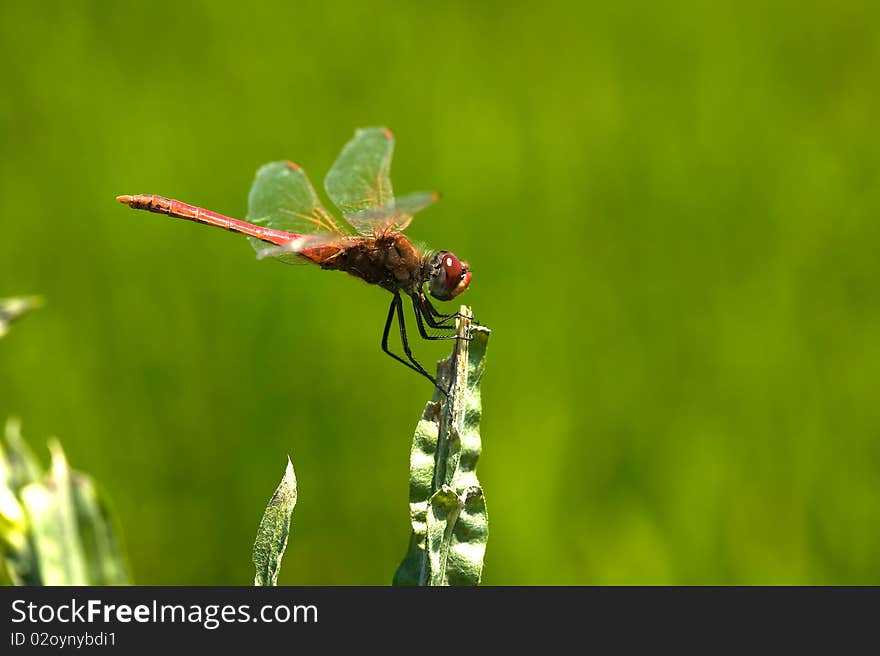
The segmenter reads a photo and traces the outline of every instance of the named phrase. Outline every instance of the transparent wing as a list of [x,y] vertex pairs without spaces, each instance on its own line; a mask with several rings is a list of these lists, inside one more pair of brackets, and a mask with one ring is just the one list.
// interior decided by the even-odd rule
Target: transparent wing
[[416,192],[397,199],[394,204],[396,211],[412,216],[439,200],[440,196],[439,192]]
[[389,228],[401,231],[407,228],[415,214],[429,206],[438,200],[440,196],[437,192],[417,192],[393,200],[391,204],[376,208],[363,210],[347,217],[348,222],[360,233],[380,232]]
[[[341,237],[352,232],[349,226],[335,219],[322,205],[304,170],[292,162],[279,161],[267,164],[258,170],[249,194],[247,220],[254,224],[301,235],[329,235]],[[259,252],[265,250],[267,245],[258,239],[250,238],[252,246]]]
[[[356,130],[354,137],[347,143],[326,176],[324,183],[328,195],[345,217],[359,232],[363,232],[361,226],[357,225],[358,217],[363,213],[375,212],[384,208],[394,208],[394,197],[390,177],[390,168],[394,145],[394,136],[387,128],[376,127]],[[370,231],[373,226],[374,220],[369,226]]]
[[271,258],[285,263],[294,265],[314,263],[319,263],[325,258],[336,254],[340,249],[340,238],[327,233],[325,234],[302,235],[281,245],[276,245],[256,240],[252,240],[258,259]]

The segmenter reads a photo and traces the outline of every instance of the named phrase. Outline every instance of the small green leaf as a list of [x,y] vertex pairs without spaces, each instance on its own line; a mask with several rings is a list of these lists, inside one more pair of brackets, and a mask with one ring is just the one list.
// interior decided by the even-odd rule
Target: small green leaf
[[26,537],[26,516],[24,510],[19,501],[8,487],[0,486],[0,551],[19,552],[27,548]]
[[39,463],[22,438],[20,432],[20,422],[16,419],[11,418],[6,421],[5,432],[5,441],[0,439],[0,495],[2,499],[0,506],[0,547],[6,572],[11,583],[18,585],[38,585],[42,583],[30,522],[21,494],[22,490],[28,485],[42,480],[43,476]]
[[430,567],[430,578],[427,585],[436,586],[459,585],[475,585],[479,583],[488,532],[488,526],[482,490],[476,486],[469,488],[460,496],[450,487],[444,486],[431,497],[427,521],[427,538]]
[[480,580],[488,532],[488,522],[483,492],[476,475],[476,467],[481,451],[479,424],[481,413],[480,387],[486,348],[490,331],[486,328],[472,324],[470,310],[462,305],[458,328],[460,337],[451,356],[438,364],[438,381],[450,391],[448,397],[437,389],[416,428],[411,451],[410,502],[411,533],[409,548],[394,577],[393,585],[477,585]]
[[39,462],[22,437],[20,421],[16,418],[9,418],[6,423],[5,430],[5,449],[2,441],[0,441],[0,464],[3,480],[13,493],[18,495],[23,487],[28,484],[42,479],[42,469]]
[[272,586],[276,585],[281,563],[287,544],[292,513],[297,501],[297,483],[292,463],[289,457],[284,476],[269,502],[260,523],[253,551],[253,560],[256,570],[254,584],[258,586]]
[[53,440],[50,444],[51,461],[48,479],[42,483],[32,483],[22,488],[21,497],[29,518],[42,585],[88,585],[87,567],[77,528],[76,514],[72,496],[71,471],[58,441]]
[[29,297],[15,297],[0,299],[0,337],[2,337],[9,331],[9,327],[12,322],[30,311],[43,305],[41,297],[35,296]]
[[432,495],[436,450],[438,438],[439,420],[441,406],[439,402],[429,401],[422,418],[417,425],[411,450],[410,499],[410,512],[412,529],[408,551],[394,577],[393,585],[422,585],[427,579],[427,561],[425,557],[425,542],[426,538],[428,501]]
[[129,585],[130,581],[121,546],[117,538],[119,532],[114,518],[104,497],[99,493],[93,480],[89,476],[72,470],[70,479],[72,497],[78,532],[81,543],[90,585]]
[[58,440],[50,440],[51,462],[49,472],[44,473],[21,437],[18,421],[9,420],[6,429],[6,447],[0,449],[0,494],[4,501],[0,514],[0,547],[9,577],[16,585],[123,585],[129,583],[127,569],[116,536],[115,526],[105,501],[97,491],[91,477],[70,469]]

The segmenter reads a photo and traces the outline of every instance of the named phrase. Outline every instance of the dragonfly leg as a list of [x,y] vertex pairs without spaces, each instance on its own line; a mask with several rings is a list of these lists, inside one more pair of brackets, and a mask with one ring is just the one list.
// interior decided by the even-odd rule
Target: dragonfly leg
[[[453,326],[445,325],[449,322],[455,319],[461,318],[463,315],[459,312],[446,315],[441,313],[434,308],[429,299],[422,291],[420,294],[423,311],[423,315],[428,325],[434,328],[443,328],[454,329]],[[480,325],[479,321],[471,317],[471,323],[475,325]],[[435,321],[439,318],[439,322]]]
[[[455,330],[454,325],[443,325],[461,316],[459,312],[447,315],[440,313],[431,303],[428,297],[422,291],[418,295],[420,305],[426,322],[431,328],[451,329]],[[441,320],[438,323],[437,319]]]
[[[413,357],[407,340],[402,310],[402,298],[397,294],[395,294],[390,305],[384,328],[382,340],[382,350],[394,359],[427,378],[436,387],[445,393],[446,391],[438,384],[437,380],[426,371]],[[388,346],[388,341],[391,324],[396,314],[397,315],[403,347],[410,361],[405,360],[390,350]]]
[[[447,325],[446,322],[464,316],[457,312],[451,315],[440,315],[430,303],[424,294],[414,293],[412,297],[417,321],[421,335],[424,339],[431,340],[451,339],[458,338],[470,341],[473,337],[458,337],[458,335],[432,336],[427,335],[420,320],[422,319],[431,328],[457,331],[457,325]],[[442,320],[438,323],[431,312]],[[479,325],[478,322],[471,320],[474,324]]]
[[415,369],[430,380],[435,386],[439,388],[437,380],[427,372],[424,368],[413,356],[410,348],[406,331],[405,321],[403,311],[403,305],[402,298],[396,294],[396,310],[402,345],[405,353]]
[[456,339],[458,335],[429,335],[426,330],[423,321],[433,328],[450,329],[454,330],[456,326],[445,326],[437,324],[434,321],[425,311],[421,304],[421,300],[418,293],[414,293],[411,297],[415,316],[418,329],[421,337],[426,340],[441,340]]

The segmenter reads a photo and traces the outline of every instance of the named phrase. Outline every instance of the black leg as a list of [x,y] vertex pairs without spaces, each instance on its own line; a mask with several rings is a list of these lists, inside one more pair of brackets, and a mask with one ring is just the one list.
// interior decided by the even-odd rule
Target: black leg
[[[402,310],[402,300],[400,296],[395,293],[390,306],[383,333],[382,342],[382,350],[394,359],[427,378],[437,388],[445,392],[438,384],[437,380],[426,371],[413,357],[407,340],[403,315]],[[396,312],[397,315],[403,348],[410,361],[405,360],[396,354],[390,351],[388,347],[388,340],[391,324]]]
[[437,386],[437,382],[435,378],[431,376],[413,356],[410,348],[406,332],[405,321],[403,311],[403,303],[400,296],[396,296],[396,308],[401,340],[404,351],[414,368],[430,380]]
[[399,296],[395,295],[392,300],[386,320],[384,328],[381,347],[383,351],[394,359],[419,373],[423,373],[422,369],[417,368],[410,363],[391,351],[388,346],[388,341],[391,324],[396,312],[398,304],[401,300]]
[[[431,328],[451,329],[455,330],[454,326],[443,325],[461,316],[459,312],[447,315],[442,314],[434,308],[429,299],[422,291],[414,295],[414,299],[417,295],[426,322]],[[440,318],[439,322],[435,321]]]
[[[431,311],[436,314],[436,311],[423,293],[412,293],[413,304],[417,322],[421,336],[427,340],[462,339],[469,341],[473,338],[471,336],[461,337],[457,335],[452,335],[432,336],[427,334],[422,323],[422,319],[431,328],[457,331],[457,325],[444,325],[447,321],[464,316],[457,312],[451,315],[436,315],[442,318],[438,324],[431,315]],[[472,319],[472,323],[478,323]]]
[[[462,317],[461,313],[457,312],[447,315],[438,312],[431,303],[428,297],[421,291],[420,298],[422,305],[423,313],[426,323],[433,328],[454,329],[454,327],[446,325],[449,321]],[[475,325],[480,325],[479,321],[471,316],[471,323]],[[437,323],[436,319],[441,319]]]
[[425,314],[421,305],[421,301],[418,293],[414,293],[411,297],[418,330],[422,338],[426,340],[441,340],[456,339],[458,335],[440,335],[436,336],[427,334],[423,321],[428,323],[430,327],[434,328],[455,329],[455,326],[443,326],[435,324],[430,316]]

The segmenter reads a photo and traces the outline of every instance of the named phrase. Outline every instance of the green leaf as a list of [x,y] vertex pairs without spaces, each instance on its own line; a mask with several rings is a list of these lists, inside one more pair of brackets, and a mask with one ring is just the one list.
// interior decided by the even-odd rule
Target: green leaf
[[104,500],[90,477],[71,469],[57,440],[50,441],[51,462],[49,472],[45,474],[21,437],[18,421],[8,420],[6,428],[6,446],[0,450],[0,543],[7,572],[12,582],[19,585],[124,585],[129,583],[126,565],[118,542],[115,524]]
[[93,480],[80,472],[72,471],[70,476],[71,490],[78,532],[90,585],[129,585],[130,581],[121,546],[117,538],[118,532],[114,517],[109,508],[105,497],[100,494]]
[[42,585],[89,585],[88,570],[78,530],[72,487],[72,474],[59,443],[53,439],[50,443],[51,463],[47,480],[29,484],[22,489],[21,497],[28,516]]
[[472,324],[470,309],[462,305],[458,329],[459,338],[450,357],[438,364],[438,381],[450,392],[448,396],[436,389],[415,429],[410,460],[410,502],[411,536],[408,550],[394,577],[394,585],[477,585],[480,580],[488,533],[488,520],[483,492],[476,474],[476,467],[481,451],[479,424],[481,416],[480,384],[484,368],[485,353],[490,332],[487,328]]
[[0,484],[7,486],[16,497],[23,487],[29,483],[41,480],[43,475],[41,465],[22,437],[20,421],[16,418],[8,418],[5,427],[5,445],[0,439]]
[[32,310],[42,306],[43,302],[40,296],[31,296],[29,297],[15,297],[0,299],[0,337],[6,335],[12,322]]
[[433,586],[460,585],[475,585],[479,583],[488,532],[488,525],[484,500],[481,488],[474,486],[466,489],[460,497],[451,487],[445,485],[431,497],[427,518],[427,538],[430,575],[427,584]]
[[41,466],[21,436],[20,423],[17,419],[11,418],[6,421],[5,432],[5,441],[0,439],[0,546],[6,571],[11,582],[17,585],[41,585],[38,563],[28,516],[21,497],[22,490],[28,485],[42,480],[43,476]]
[[258,586],[272,586],[276,585],[281,563],[287,544],[292,513],[297,501],[297,483],[292,463],[289,457],[284,476],[271,498],[260,523],[253,550],[253,560],[256,570],[254,584]]

